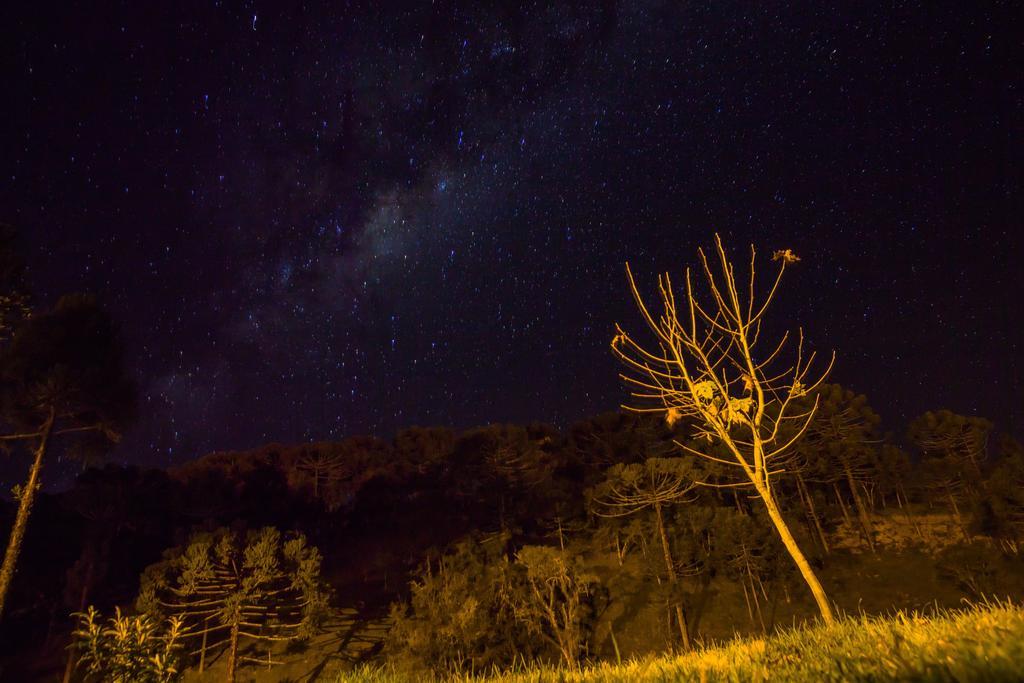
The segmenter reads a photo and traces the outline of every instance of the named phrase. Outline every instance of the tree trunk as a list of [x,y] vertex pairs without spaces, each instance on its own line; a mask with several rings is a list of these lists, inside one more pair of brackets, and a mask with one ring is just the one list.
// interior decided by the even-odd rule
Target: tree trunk
[[774,500],[770,491],[762,486],[757,486],[758,492],[765,503],[770,518],[779,534],[781,540],[811,591],[823,620],[827,624],[833,624],[835,619],[831,606],[823,589],[815,573],[793,537]]
[[691,647],[686,618],[681,605],[676,600],[677,575],[672,557],[668,538],[663,518],[661,503],[655,502],[654,506],[661,543],[671,589],[670,593],[675,603],[674,610],[680,631],[683,649],[688,652]]
[[203,673],[205,669],[205,661],[206,657],[210,617],[207,617],[203,622],[203,629],[199,665],[198,664],[199,673]]
[[7,593],[14,575],[16,564],[26,529],[28,519],[40,481],[40,473],[55,420],[55,411],[51,405],[49,415],[40,432],[40,439],[25,487],[21,492],[17,514],[11,533],[0,572],[0,617],[2,617]]
[[814,507],[810,492],[802,476],[798,471],[797,476],[798,487],[801,491],[801,495],[805,498],[810,517],[813,521],[819,539],[826,554],[830,553],[828,542],[819,518]]
[[851,524],[852,522],[849,512],[844,501],[837,483],[834,483],[833,486],[838,504],[839,504],[844,520],[847,524]]
[[236,617],[230,631],[230,639],[229,654],[227,662],[227,670],[226,679],[227,683],[235,683],[236,679],[237,653],[238,649],[239,629],[239,625],[240,615],[236,615]]
[[758,617],[758,620],[761,626],[763,634],[767,634],[767,630],[763,616],[763,614],[760,603],[760,599],[757,594],[757,590],[754,584],[755,577],[753,575],[749,560],[749,553],[746,553],[746,557],[745,557],[751,593],[753,598]]
[[[86,574],[83,583],[78,610],[80,613],[85,612],[88,598],[88,592],[91,584],[93,571],[95,560],[91,559],[88,564]],[[73,639],[72,646],[68,648],[68,655],[62,683],[70,683],[72,675],[77,659]]]
[[955,497],[951,487],[947,485],[946,488],[947,495],[955,518],[963,534],[966,541],[971,542],[972,537],[964,521]]
[[743,591],[746,605],[748,612],[748,617],[751,624],[755,624],[753,608],[750,601],[750,597],[746,582],[741,577],[740,580],[741,587]]
[[856,482],[853,476],[852,470],[848,464],[844,462],[843,464],[846,477],[860,521],[869,549],[873,553],[875,553],[875,545],[873,537],[873,531],[869,515],[866,507],[860,495],[858,494]]
[[906,516],[909,522],[923,544],[927,542],[923,533],[915,518],[911,513],[909,507],[909,501],[907,498],[906,493],[903,489],[902,484],[897,484],[896,493],[896,497],[897,503]]

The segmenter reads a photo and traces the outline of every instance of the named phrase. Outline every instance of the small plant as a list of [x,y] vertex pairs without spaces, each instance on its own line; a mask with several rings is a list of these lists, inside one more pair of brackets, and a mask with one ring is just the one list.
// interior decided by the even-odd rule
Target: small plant
[[73,633],[73,647],[80,651],[79,665],[84,667],[88,677],[103,681],[142,683],[163,683],[178,679],[179,652],[185,630],[182,618],[172,616],[162,624],[146,615],[124,616],[117,607],[114,615],[103,626],[101,614],[91,605],[86,612],[73,614],[78,618],[78,627]]

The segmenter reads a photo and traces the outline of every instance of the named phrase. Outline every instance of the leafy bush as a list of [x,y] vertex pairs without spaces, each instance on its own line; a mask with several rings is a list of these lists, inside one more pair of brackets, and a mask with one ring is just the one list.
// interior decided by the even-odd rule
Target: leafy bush
[[118,609],[103,627],[101,616],[91,605],[86,612],[74,614],[79,619],[78,627],[73,634],[73,647],[80,651],[79,666],[84,665],[87,675],[98,680],[131,683],[161,683],[176,680],[179,673],[179,652],[184,631],[183,620],[177,617],[168,618],[163,624],[145,615],[125,616]]
[[410,585],[411,593],[409,601],[394,604],[391,610],[392,628],[385,643],[385,650],[390,661],[400,670],[408,672],[426,672],[479,671],[496,666],[506,666],[518,658],[532,659],[538,649],[537,641],[515,617],[504,597],[508,589],[510,569],[507,557],[508,534],[503,534],[481,542],[473,538],[461,542],[449,553],[434,562],[427,561]]
[[[157,616],[169,615],[181,618],[190,628],[186,637],[197,639],[202,635],[201,662],[207,650],[227,648],[228,680],[234,680],[240,641],[265,642],[300,640],[312,635],[318,628],[326,609],[328,591],[320,578],[321,555],[316,548],[308,545],[304,536],[296,533],[285,537],[272,526],[242,536],[224,527],[211,533],[196,533],[187,545],[165,552],[165,560],[149,567],[143,575],[137,606],[141,612]],[[215,642],[207,645],[207,636],[212,636]]]

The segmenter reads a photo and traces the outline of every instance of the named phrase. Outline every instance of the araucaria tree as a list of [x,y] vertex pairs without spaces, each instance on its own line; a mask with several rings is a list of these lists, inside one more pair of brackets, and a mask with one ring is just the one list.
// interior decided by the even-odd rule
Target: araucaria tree
[[[673,556],[665,521],[665,507],[685,502],[688,495],[696,485],[690,463],[678,458],[649,458],[642,464],[637,463],[616,465],[609,469],[606,480],[590,491],[595,515],[606,517],[622,517],[632,515],[648,509],[654,513],[658,542],[661,546],[668,583],[675,590],[679,580],[679,573],[676,561]],[[683,648],[688,650],[691,645],[687,619],[682,605],[673,594],[671,607],[674,612]]]
[[155,618],[179,617],[185,625],[185,632],[200,657],[200,671],[204,665],[207,650],[227,648],[227,680],[233,683],[239,659],[239,642],[244,639],[252,641],[289,641],[306,637],[314,632],[326,608],[326,591],[320,579],[321,556],[316,548],[308,545],[304,536],[296,533],[284,540],[278,530],[268,527],[242,536],[223,528],[211,534],[196,534],[186,546],[169,551],[164,561],[145,570],[137,606],[140,611]]
[[[677,441],[677,445],[689,454],[709,460],[737,475],[727,482],[702,481],[708,486],[748,486],[754,488],[782,542],[809,587],[825,623],[834,622],[833,610],[815,573],[792,534],[775,499],[773,478],[786,473],[793,465],[785,458],[792,445],[803,435],[814,416],[816,401],[809,409],[797,411],[792,402],[810,393],[822,382],[832,363],[819,377],[808,379],[815,353],[805,354],[802,329],[793,342],[788,332],[762,354],[759,345],[763,319],[776,294],[786,267],[799,260],[790,250],[776,251],[773,258],[779,269],[767,293],[759,297],[756,292],[755,250],[751,246],[749,271],[745,280],[740,282],[717,234],[715,238],[716,261],[713,266],[702,249],[698,250],[705,291],[697,292],[688,268],[685,277],[685,299],[680,308],[668,273],[658,277],[662,312],[651,314],[627,265],[630,288],[644,320],[656,337],[656,346],[644,346],[619,326],[611,347],[627,368],[622,375],[638,404],[623,407],[640,412],[661,412],[670,424],[684,418],[694,422],[697,437],[722,447],[727,457],[705,453]],[[782,360],[788,346],[793,346],[787,362]]]
[[119,441],[120,429],[131,416],[134,405],[134,389],[124,370],[120,345],[112,321],[93,299],[83,296],[69,296],[61,299],[52,311],[32,316],[17,328],[13,337],[0,354],[0,426],[5,432],[0,438],[0,447],[23,443],[32,454],[32,461],[25,485],[16,489],[18,508],[0,571],[0,615],[13,577],[35,496],[41,484],[41,471],[44,463],[58,441],[73,436],[70,453],[89,457]]

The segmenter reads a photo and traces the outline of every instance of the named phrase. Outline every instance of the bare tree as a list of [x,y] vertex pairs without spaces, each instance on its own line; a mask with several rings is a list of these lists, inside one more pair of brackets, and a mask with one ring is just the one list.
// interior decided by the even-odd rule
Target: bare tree
[[627,263],[630,288],[644,320],[656,336],[657,346],[649,350],[618,326],[611,347],[627,368],[621,376],[632,388],[632,396],[641,404],[626,409],[663,413],[670,425],[685,417],[694,421],[696,436],[723,447],[728,457],[719,457],[676,442],[684,451],[737,472],[730,483],[701,482],[710,486],[752,486],[763,503],[779,537],[812,592],[824,622],[834,622],[833,611],[818,578],[794,538],[775,499],[772,478],[793,469],[782,457],[804,435],[818,405],[792,415],[793,401],[813,391],[822,382],[832,363],[819,378],[808,379],[815,353],[805,354],[802,329],[797,337],[793,362],[777,370],[782,353],[791,339],[788,331],[765,355],[758,352],[762,320],[775,295],[786,267],[799,259],[789,250],[775,252],[773,259],[780,267],[768,293],[759,299],[755,292],[755,250],[751,246],[748,282],[741,284],[717,234],[715,244],[718,263],[713,268],[702,248],[698,250],[706,290],[703,300],[695,292],[689,268],[686,272],[685,301],[680,310],[668,273],[659,277],[659,292],[663,310],[656,319],[648,309]]

